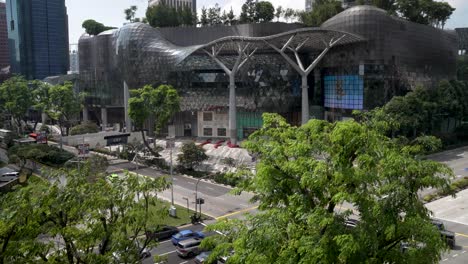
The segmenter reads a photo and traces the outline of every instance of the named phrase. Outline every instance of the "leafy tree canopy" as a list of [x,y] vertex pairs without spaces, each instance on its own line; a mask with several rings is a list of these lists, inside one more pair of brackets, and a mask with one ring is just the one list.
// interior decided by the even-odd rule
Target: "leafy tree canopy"
[[[418,158],[426,151],[440,145],[440,141],[432,137],[421,138],[406,145],[387,137],[385,122],[369,124],[352,121],[332,123],[314,119],[300,127],[292,127],[281,116],[274,114],[264,114],[264,124],[262,128],[250,136],[244,146],[259,157],[255,176],[246,181],[241,189],[254,192],[259,205],[259,214],[249,217],[246,221],[238,220],[222,221],[209,228],[221,232],[226,235],[207,238],[202,242],[205,248],[214,248],[211,258],[233,254],[229,259],[230,263],[436,263],[446,247],[438,230],[430,223],[430,214],[418,197],[418,190],[430,187],[449,189],[449,177],[453,176],[451,171],[446,165]],[[360,220],[354,228],[347,227],[344,222],[350,218]],[[403,243],[408,243],[410,250],[402,250]]]
[[31,95],[31,90],[28,81],[21,76],[13,76],[0,85],[0,105],[3,107],[0,111],[4,111],[11,116],[15,123],[15,125],[18,129],[18,132],[22,133],[22,121],[25,121],[28,109],[30,108],[33,103]]
[[82,26],[85,30],[87,34],[92,35],[97,35],[102,32],[112,29],[115,29],[115,27],[110,27],[106,26],[103,24],[91,19],[87,19],[89,20],[85,20],[82,24]]
[[[155,227],[150,224],[167,216],[167,209],[163,205],[160,211],[150,210],[150,207],[160,203],[155,194],[167,188],[168,184],[163,177],[156,179],[135,176],[127,174],[124,179],[107,179],[100,173],[91,177],[90,165],[88,164],[77,170],[50,171],[47,175],[49,181],[38,180],[29,186],[21,188],[0,197],[0,263],[111,263],[115,261],[114,255],[120,256],[119,263],[138,263],[141,251],[147,247],[157,245],[155,240],[138,236]],[[55,243],[56,239],[63,242],[59,244]]]
[[156,122],[155,125],[157,130],[158,130],[165,126],[170,119],[180,108],[180,98],[176,90],[171,85],[161,85],[156,88],[150,85],[147,85],[141,88],[131,91],[132,96],[129,100],[129,115],[136,127],[140,129],[141,131],[144,142],[148,149],[155,157],[159,156],[149,145],[145,139],[145,135],[143,129],[144,123],[151,118],[155,118]]
[[146,18],[148,23],[153,27],[176,27],[181,25],[190,26],[196,25],[197,18],[196,14],[192,13],[191,9],[187,7],[181,8],[176,9],[167,5],[165,1],[161,1],[159,4],[149,7],[146,12]]
[[343,11],[342,2],[335,0],[320,0],[313,3],[312,11],[308,12],[303,12],[299,13],[299,20],[308,26],[317,27],[330,18]]
[[255,8],[256,8],[255,13],[255,20],[259,22],[270,22],[274,17],[275,13],[275,9],[271,3],[267,1],[259,1],[261,2],[257,2]]
[[197,146],[194,142],[188,142],[183,145],[181,149],[182,154],[181,152],[177,157],[179,164],[183,166],[187,169],[192,170],[197,166],[201,164],[204,161],[208,159],[208,157],[205,153],[205,151],[201,146]]
[[56,86],[51,86],[48,92],[49,96],[49,108],[46,112],[51,119],[56,120],[59,124],[61,128],[66,126],[67,130],[67,134],[72,121],[77,118],[81,110],[81,103],[83,100],[83,94],[78,94],[74,92],[73,88],[73,84],[70,82],[65,82],[64,84],[54,85]]

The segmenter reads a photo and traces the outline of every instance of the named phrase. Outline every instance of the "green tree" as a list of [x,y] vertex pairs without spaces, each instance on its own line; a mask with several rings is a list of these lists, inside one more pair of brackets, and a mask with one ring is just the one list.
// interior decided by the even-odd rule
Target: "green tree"
[[179,17],[176,9],[168,6],[165,1],[161,1],[158,5],[155,5],[148,8],[146,12],[146,18],[149,24],[153,27],[173,27],[180,26],[181,22],[180,15]]
[[0,210],[0,264],[9,263],[39,263],[46,258],[46,254],[53,245],[41,242],[36,238],[46,230],[43,226],[44,222],[41,215],[37,209],[41,203],[41,195],[47,191],[39,181],[33,185],[24,187],[2,195],[0,197],[0,206],[3,210]]
[[[46,113],[49,108],[49,93],[50,85],[47,83],[37,80],[36,80],[32,82],[33,90],[32,94],[33,96],[32,101],[33,99],[33,109],[39,112],[40,113]],[[33,130],[36,130],[37,125],[39,121],[39,118],[35,123]]]
[[[81,110],[81,103],[83,98],[82,94],[78,94],[74,92],[73,88],[73,84],[70,82],[66,82],[62,85],[57,85],[50,87],[49,92],[49,109],[47,109],[47,113],[50,118],[58,122],[62,135],[68,135],[69,129],[74,121],[76,121]],[[64,127],[65,129],[65,134],[64,131]]]
[[[244,147],[259,157],[255,176],[243,184],[242,190],[254,191],[260,212],[244,221],[240,220],[222,221],[209,228],[226,234],[205,239],[202,244],[207,248],[214,248],[211,258],[232,253],[229,263],[437,263],[446,247],[437,229],[431,224],[430,214],[418,196],[418,191],[430,187],[449,189],[449,178],[454,175],[446,165],[418,158],[429,148],[440,145],[440,141],[430,137],[415,141],[410,145],[403,145],[385,136],[385,132],[354,121],[331,123],[319,120],[312,120],[300,127],[291,126],[277,114],[264,114],[264,124],[262,128],[250,136]],[[346,227],[345,221],[359,214],[359,221],[355,228]],[[408,243],[410,250],[406,251],[401,250],[402,243]]]
[[182,153],[177,156],[178,163],[187,169],[192,170],[198,166],[204,161],[208,159],[208,157],[205,153],[205,151],[202,147],[198,146],[193,142],[189,142],[182,145],[181,152]]
[[210,26],[222,24],[221,13],[221,9],[217,3],[216,2],[215,6],[208,9],[208,23]]
[[313,3],[312,11],[299,13],[299,20],[303,23],[308,26],[314,27],[318,27],[324,22],[330,18],[343,11],[342,4],[340,1],[332,0],[320,0],[322,1],[317,1]]
[[[157,241],[140,237],[152,228],[150,224],[167,216],[166,210],[154,194],[169,187],[164,177],[156,179],[131,175],[127,173],[124,179],[107,180],[102,173],[92,176],[91,164],[86,164],[79,170],[67,170],[51,171],[45,174],[49,181],[40,181],[1,197],[0,202],[2,209],[0,213],[0,263],[112,263],[115,255],[120,256],[120,263],[134,263],[138,261],[140,254],[144,248],[155,246]],[[162,209],[158,211],[150,209],[156,205]],[[63,241],[63,246],[55,243],[56,239]],[[89,181],[90,177],[96,180]]]
[[285,10],[283,14],[283,16],[287,22],[289,22],[294,19],[297,15],[297,13],[294,9],[290,8],[289,8],[285,9]]
[[207,10],[204,6],[201,11],[200,22],[201,26],[208,26],[209,24],[208,16],[207,11]]
[[179,24],[187,26],[192,26],[196,24],[196,15],[192,13],[192,10],[188,7],[187,6],[183,8],[178,10],[179,14],[180,12],[181,23]]
[[240,17],[240,22],[243,23],[251,23],[255,22],[256,4],[256,2],[252,0],[246,0],[246,2],[242,5]]
[[17,132],[21,134],[23,131],[23,125],[26,121],[27,113],[32,104],[31,90],[29,87],[27,80],[20,76],[13,76],[0,85],[0,102],[2,106],[3,111],[7,114],[11,116],[13,123],[11,124],[17,128]]
[[128,8],[124,10],[125,18],[127,21],[132,22],[137,22],[139,21],[135,21],[135,17],[137,9],[138,9],[137,6],[133,5]]
[[441,2],[432,0],[374,0],[370,3],[380,8],[387,10],[390,14],[397,15],[410,21],[422,24],[443,28],[455,9],[445,2]]
[[255,15],[255,21],[262,22],[270,22],[275,16],[275,9],[271,3],[267,1],[259,1],[261,2],[257,2],[255,6],[256,10]]
[[176,90],[171,85],[161,85],[155,88],[150,85],[146,85],[138,90],[132,90],[132,96],[129,101],[129,115],[135,124],[136,127],[141,131],[144,143],[153,156],[157,157],[160,155],[152,149],[146,140],[143,128],[145,122],[151,118],[155,118],[155,125],[157,131],[167,124],[170,119],[180,108],[180,99]]
[[279,19],[283,16],[284,12],[283,8],[282,6],[278,6],[276,9],[275,16],[277,20],[278,23],[279,21]]
[[91,19],[87,19],[89,20],[85,20],[82,24],[82,26],[85,30],[87,34],[92,35],[97,35],[102,32],[112,29],[115,29],[115,27],[110,27],[106,26],[103,24]]
[[230,10],[227,14],[227,21],[228,25],[233,25],[235,23],[236,17],[233,11],[232,6]]

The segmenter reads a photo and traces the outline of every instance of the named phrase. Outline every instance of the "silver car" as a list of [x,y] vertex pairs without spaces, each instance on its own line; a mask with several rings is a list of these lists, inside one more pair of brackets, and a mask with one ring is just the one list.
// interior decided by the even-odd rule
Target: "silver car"
[[198,238],[193,238],[185,240],[179,242],[176,246],[176,250],[177,254],[181,257],[193,257],[199,254],[200,252],[199,246],[200,246],[202,240]]

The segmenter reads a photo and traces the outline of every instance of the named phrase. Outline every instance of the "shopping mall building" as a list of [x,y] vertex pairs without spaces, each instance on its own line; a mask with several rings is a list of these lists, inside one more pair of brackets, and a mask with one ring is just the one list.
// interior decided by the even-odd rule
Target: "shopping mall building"
[[338,120],[351,116],[351,111],[370,109],[384,104],[394,96],[403,94],[419,85],[429,88],[441,80],[455,78],[458,41],[455,33],[406,21],[389,15],[383,10],[370,6],[357,6],[348,9],[325,22],[320,28],[307,28],[299,24],[273,23],[249,24],[230,26],[161,28],[157,29],[141,23],[128,24],[119,29],[105,32],[97,36],[82,36],[79,42],[79,60],[80,64],[79,87],[88,94],[83,117],[106,125],[119,123],[124,128],[132,127],[127,111],[129,91],[147,85],[171,84],[178,90],[181,97],[181,111],[172,119],[177,137],[189,137],[244,139],[262,124],[261,114],[265,112],[281,113],[291,124],[301,124],[312,118]]

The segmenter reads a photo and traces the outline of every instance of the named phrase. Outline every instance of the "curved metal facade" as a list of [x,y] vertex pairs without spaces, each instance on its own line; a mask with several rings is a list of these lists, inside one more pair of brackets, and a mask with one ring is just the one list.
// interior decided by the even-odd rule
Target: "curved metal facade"
[[323,67],[340,67],[352,64],[357,65],[361,64],[376,65],[384,67],[390,66],[395,67],[398,72],[398,78],[404,80],[412,87],[420,84],[429,85],[435,81],[455,77],[455,65],[457,50],[457,40],[456,35],[436,28],[407,21],[387,14],[384,10],[371,6],[364,5],[347,9],[324,23],[321,27],[325,29],[340,30],[361,35],[367,40],[364,44],[333,51],[324,60]]
[[[224,27],[184,28],[169,28],[155,29],[145,24],[137,23],[128,24],[119,29],[102,33],[94,37],[84,36],[79,40],[80,66],[80,87],[89,93],[88,104],[92,106],[118,108],[123,111],[123,85],[124,79],[131,89],[150,84],[168,83],[177,88],[182,96],[182,111],[205,111],[215,109],[225,110],[228,105],[228,78],[224,71],[209,57],[201,49],[223,46],[220,58],[228,65],[232,65],[236,56],[236,42],[248,42],[259,49],[252,60],[246,64],[236,77],[237,107],[242,111],[273,111],[281,113],[300,112],[301,78],[281,56],[266,45],[265,40],[281,47],[292,35],[296,36],[292,44],[297,46],[306,39],[310,40],[300,55],[305,63],[312,61],[324,48],[323,42],[345,35],[342,46],[332,49],[309,78],[311,84],[309,96],[312,105],[318,105],[327,108],[356,109],[369,108],[383,104],[392,97],[417,84],[430,84],[440,79],[455,77],[456,37],[444,31],[394,18],[377,8],[368,6],[358,6],[346,10],[324,23],[321,28],[312,29],[296,24],[270,23]],[[349,102],[345,104],[336,104],[326,93],[347,86],[346,82],[355,82],[364,95],[346,97]],[[122,122],[120,113],[116,119],[109,117],[109,122]],[[333,96],[343,96],[333,91]]]

